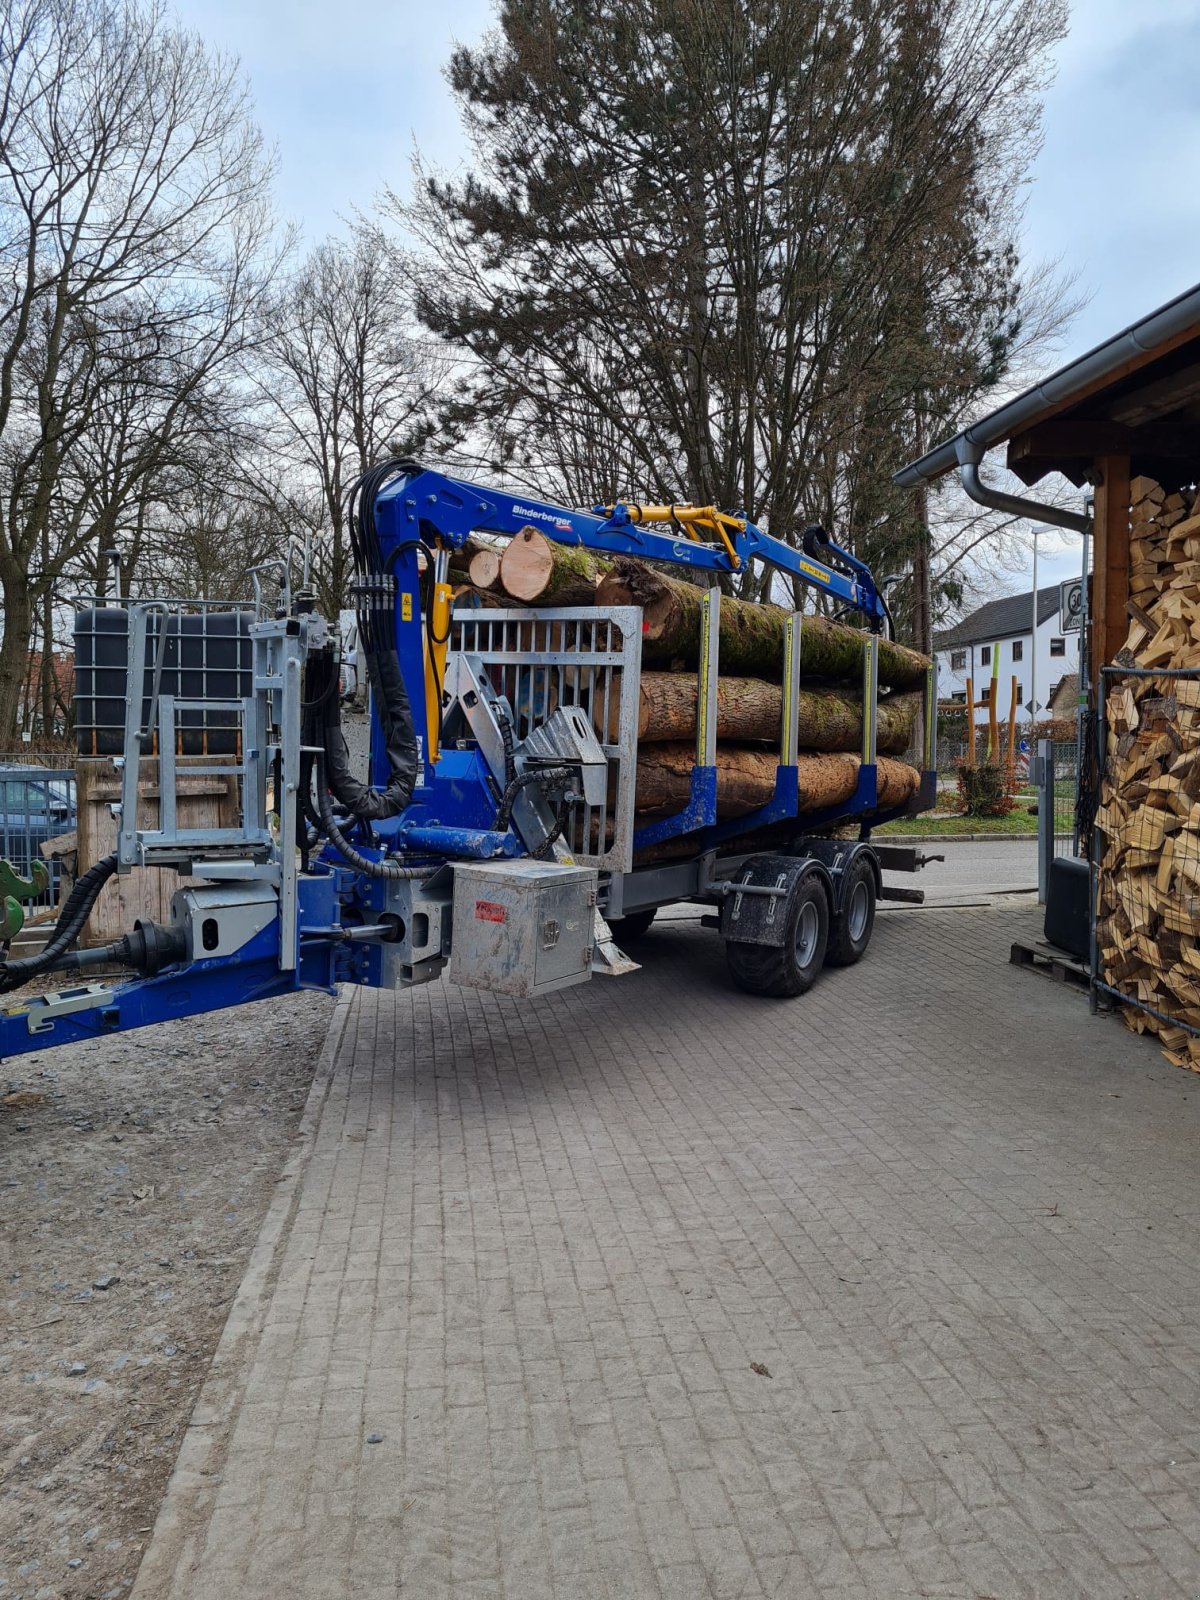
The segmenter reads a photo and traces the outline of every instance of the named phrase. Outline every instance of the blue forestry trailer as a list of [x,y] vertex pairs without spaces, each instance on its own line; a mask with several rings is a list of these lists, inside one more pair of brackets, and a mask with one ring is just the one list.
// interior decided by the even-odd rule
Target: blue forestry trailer
[[[934,803],[934,671],[924,681],[920,791],[899,810],[880,810],[876,760],[877,657],[888,609],[868,568],[813,527],[797,549],[714,507],[616,505],[581,511],[455,479],[408,460],[391,460],[360,478],[349,503],[360,670],[370,681],[372,743],[367,781],[353,772],[340,723],[339,628],[317,612],[306,569],[293,584],[291,559],[277,574],[279,601],[250,610],[152,600],[83,611],[76,632],[80,724],[96,726],[103,696],[121,709],[109,730],[111,758],[120,775],[116,850],[80,874],[41,953],[0,962],[0,1054],[6,1056],[309,988],[416,985],[439,977],[507,995],[534,996],[636,968],[622,949],[665,904],[700,902],[725,943],[731,975],[742,988],[772,996],[804,993],[827,963],[850,964],[867,949],[884,866],[915,870],[918,852],[872,845],[871,827]],[[817,589],[862,618],[863,743],[854,794],[832,810],[806,811],[797,769],[802,613],[787,619],[780,667],[783,701],[774,792],[768,803],[736,819],[718,817],[716,736],[721,588],[704,590],[697,676],[697,746],[687,802],[676,815],[634,821],[642,618],[640,607],[454,608],[448,561],[477,532],[511,538],[531,526],[561,544],[717,576],[744,572],[753,561]],[[138,867],[181,874],[168,921],[139,920],[111,945],[79,949],[78,938],[105,883]],[[206,774],[235,780],[237,819],[201,828],[178,818],[180,780]],[[153,826],[138,816],[152,760],[160,803]]]

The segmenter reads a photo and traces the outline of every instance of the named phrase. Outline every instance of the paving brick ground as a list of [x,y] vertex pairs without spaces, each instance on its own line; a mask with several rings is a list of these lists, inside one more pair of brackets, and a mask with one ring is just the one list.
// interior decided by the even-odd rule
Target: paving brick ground
[[690,921],[657,931],[643,944],[644,972],[524,1006],[443,985],[353,1001],[308,1160],[265,1248],[232,1352],[219,1359],[134,1593],[137,1600],[415,1595],[480,1600],[737,1597],[1137,1598],[1200,1595],[1200,1253],[1200,1083],[1062,988],[1006,966],[1008,943],[1030,914],[1008,910],[888,913],[861,968],[826,975],[805,1000],[767,1003],[731,991],[717,940]]

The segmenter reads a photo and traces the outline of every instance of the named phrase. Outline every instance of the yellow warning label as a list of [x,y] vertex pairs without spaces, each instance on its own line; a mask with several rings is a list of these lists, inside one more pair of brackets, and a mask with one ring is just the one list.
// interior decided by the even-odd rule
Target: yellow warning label
[[817,581],[827,584],[830,582],[830,574],[823,569],[810,564],[800,559],[797,564],[800,570]]
[[405,622],[411,622],[413,613],[412,608],[412,595],[406,592],[401,595],[401,620]]

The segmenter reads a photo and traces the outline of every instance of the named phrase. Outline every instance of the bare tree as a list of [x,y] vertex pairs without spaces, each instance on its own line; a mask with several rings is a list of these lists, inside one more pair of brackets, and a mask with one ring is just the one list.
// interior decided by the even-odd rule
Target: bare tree
[[406,285],[405,259],[375,226],[359,223],[348,241],[330,241],[315,248],[274,300],[259,380],[263,401],[273,410],[285,453],[298,468],[286,501],[303,521],[315,495],[321,505],[318,586],[321,603],[332,616],[345,605],[348,574],[346,495],[354,479],[385,454],[413,454],[426,444],[434,431],[432,414],[443,363],[430,349],[428,337],[414,339],[414,321]]
[[34,609],[66,569],[121,531],[138,543],[149,508],[160,502],[200,439],[228,429],[238,388],[237,366],[252,337],[257,309],[278,267],[269,202],[271,170],[235,64],[209,52],[197,38],[169,24],[157,0],[144,7],[110,0],[18,0],[0,15],[0,573],[5,629],[0,647],[0,744],[12,737]]

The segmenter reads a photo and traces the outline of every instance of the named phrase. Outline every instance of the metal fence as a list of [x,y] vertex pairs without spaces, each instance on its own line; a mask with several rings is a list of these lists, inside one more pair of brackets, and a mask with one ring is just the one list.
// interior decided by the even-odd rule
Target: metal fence
[[1091,961],[1093,992],[1102,991],[1137,1011],[1137,1030],[1156,1032],[1170,1058],[1200,1071],[1200,833],[1192,818],[1200,797],[1200,670],[1142,669],[1118,666],[1103,669],[1099,705],[1100,804],[1095,816],[1092,854],[1094,883]]
[[[45,861],[41,847],[50,840],[76,828],[76,785],[73,767],[48,764],[0,763],[0,857],[7,861],[21,879],[30,880],[36,862]],[[50,872],[49,884],[43,892],[24,900],[25,905],[34,909],[56,904],[61,870],[56,859],[46,862]]]
[[1077,858],[1081,853],[1079,818],[1079,746],[1077,741],[1039,740],[1032,775],[1038,803],[1038,872],[1039,900],[1045,902],[1051,861],[1057,857]]

